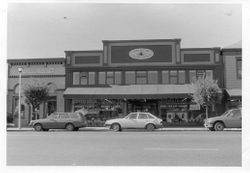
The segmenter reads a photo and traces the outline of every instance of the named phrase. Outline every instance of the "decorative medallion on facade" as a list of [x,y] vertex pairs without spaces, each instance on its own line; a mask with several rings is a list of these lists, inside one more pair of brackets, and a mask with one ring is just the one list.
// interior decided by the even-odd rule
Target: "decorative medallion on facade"
[[139,60],[143,60],[151,58],[154,54],[154,52],[152,50],[144,48],[136,48],[138,49],[134,49],[129,52],[129,56],[134,59]]

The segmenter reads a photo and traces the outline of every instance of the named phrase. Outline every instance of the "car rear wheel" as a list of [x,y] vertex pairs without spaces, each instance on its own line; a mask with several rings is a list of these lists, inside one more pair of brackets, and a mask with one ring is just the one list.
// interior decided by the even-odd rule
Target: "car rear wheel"
[[221,122],[216,122],[214,126],[214,129],[217,131],[223,131],[224,129],[224,124]]
[[147,124],[146,129],[149,131],[153,131],[155,128],[156,127],[152,124]]
[[119,124],[117,123],[115,123],[111,125],[111,129],[114,131],[121,131],[121,128]]
[[43,129],[41,124],[35,124],[34,128],[36,132],[37,131],[42,131]]
[[72,131],[74,130],[74,125],[70,123],[71,124],[67,124],[65,128],[67,129],[65,130]]

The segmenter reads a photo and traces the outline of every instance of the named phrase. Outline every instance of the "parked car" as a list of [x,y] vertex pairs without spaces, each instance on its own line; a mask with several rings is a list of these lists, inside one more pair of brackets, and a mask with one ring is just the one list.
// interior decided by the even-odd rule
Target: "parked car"
[[231,109],[227,111],[220,116],[206,119],[204,125],[207,128],[212,131],[221,131],[225,129],[223,128],[241,128],[242,126],[242,113],[241,109]]
[[79,128],[88,126],[87,125],[87,123],[84,113],[80,112],[68,113],[62,113],[56,112],[58,113],[53,113],[49,116],[47,118],[35,120],[32,120],[29,125],[34,127],[33,128],[37,131],[47,131],[50,129],[65,129],[69,131],[75,131],[79,130]]
[[123,118],[113,119],[107,120],[104,125],[115,131],[120,131],[123,129],[136,129],[134,128],[146,129],[149,131],[162,127],[162,119],[159,118],[155,116],[150,113],[146,112],[132,112]]

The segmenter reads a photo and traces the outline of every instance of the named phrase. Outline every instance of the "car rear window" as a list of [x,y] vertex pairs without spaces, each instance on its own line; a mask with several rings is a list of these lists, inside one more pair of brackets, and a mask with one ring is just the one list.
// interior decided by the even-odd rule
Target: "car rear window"
[[148,118],[151,119],[155,119],[152,115],[148,114]]

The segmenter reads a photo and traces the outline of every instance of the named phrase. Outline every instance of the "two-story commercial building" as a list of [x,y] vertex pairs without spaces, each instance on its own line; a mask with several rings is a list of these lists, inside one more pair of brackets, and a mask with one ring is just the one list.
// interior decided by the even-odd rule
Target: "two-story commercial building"
[[[161,118],[169,124],[178,123],[190,123],[200,119],[199,115],[202,108],[191,101],[192,88],[190,84],[194,79],[205,75],[206,77],[218,80],[219,87],[224,88],[224,77],[223,60],[220,54],[220,48],[188,48],[182,49],[180,45],[181,39],[159,39],[155,40],[129,40],[103,41],[103,50],[93,51],[65,51],[66,61],[65,67],[66,69],[66,89],[64,93],[65,103],[65,111],[74,111],[83,107],[101,110],[100,120],[103,121],[108,118],[120,116],[135,111],[148,111]],[[218,114],[225,110],[220,105],[215,108]]]
[[47,85],[49,88],[49,99],[46,103],[41,105],[39,110],[37,110],[38,114],[42,118],[55,111],[64,111],[64,102],[63,93],[65,89],[65,58],[35,58],[31,59],[11,59],[7,60],[8,66],[8,80],[7,107],[7,111],[9,115],[13,116],[15,125],[17,125],[18,121],[18,114],[19,92],[19,73],[18,68],[22,66],[21,79],[21,123],[22,127],[27,126],[32,118],[32,110],[31,106],[26,103],[24,95],[23,90],[27,85],[31,85],[35,83],[42,85]]

